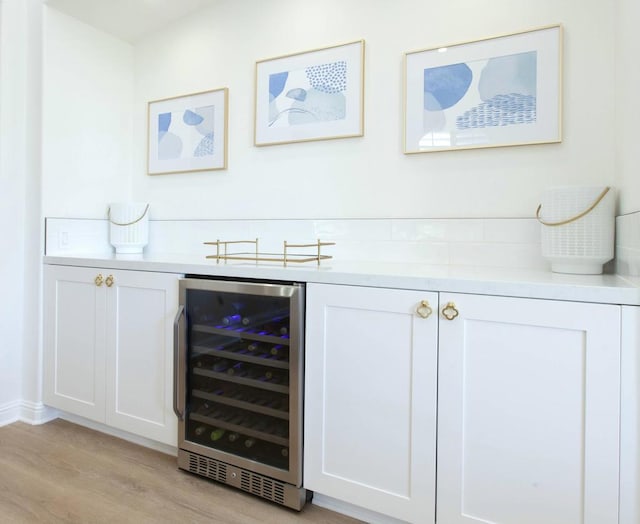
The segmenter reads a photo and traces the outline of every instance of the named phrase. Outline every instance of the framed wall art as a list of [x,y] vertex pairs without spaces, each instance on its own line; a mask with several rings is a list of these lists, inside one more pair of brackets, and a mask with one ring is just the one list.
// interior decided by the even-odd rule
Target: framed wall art
[[227,169],[228,88],[214,90],[148,102],[148,175]]
[[533,30],[465,43],[407,53],[405,57],[405,126],[404,135],[405,153],[417,153],[448,150],[561,142],[561,82],[562,26],[554,25]]
[[307,141],[362,136],[364,123],[364,80],[364,40],[258,61],[256,67],[254,145],[260,146]]

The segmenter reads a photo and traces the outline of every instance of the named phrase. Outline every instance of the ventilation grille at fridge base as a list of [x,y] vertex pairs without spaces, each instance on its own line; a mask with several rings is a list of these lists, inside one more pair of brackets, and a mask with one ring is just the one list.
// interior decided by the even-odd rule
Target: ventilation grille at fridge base
[[283,505],[285,504],[285,498],[284,493],[285,489],[285,485],[281,482],[276,481],[248,471],[242,471],[240,487],[243,490],[258,496],[277,503]]
[[197,455],[193,454],[189,454],[189,466],[188,470],[193,473],[221,482],[226,483],[227,481],[227,466],[225,463]]
[[292,485],[234,466],[225,463],[212,458],[206,457],[180,449],[178,461],[180,467],[190,472],[240,489],[248,493],[287,507],[300,511],[312,493]]

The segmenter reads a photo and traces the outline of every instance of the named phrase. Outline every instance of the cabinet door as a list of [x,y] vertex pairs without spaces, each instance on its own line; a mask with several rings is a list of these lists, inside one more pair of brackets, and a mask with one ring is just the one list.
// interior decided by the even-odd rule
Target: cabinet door
[[438,485],[437,520],[439,524],[487,523],[506,524],[613,524],[618,522],[620,347],[620,310],[619,306],[482,296],[445,294],[440,296],[441,308],[451,301],[460,315],[450,321],[440,316],[438,423]]
[[[423,524],[435,521],[435,430],[437,347],[437,294],[431,293],[332,285],[308,284],[307,289],[304,487],[328,496],[403,520]],[[425,299],[433,309],[433,315],[422,319],[415,311]]]
[[95,421],[104,422],[105,404],[105,387],[104,377],[106,328],[105,324],[106,296],[104,285],[96,285],[95,278],[103,271],[93,268],[83,268],[47,265],[44,270],[44,401],[47,405],[82,416]]
[[132,271],[109,272],[114,280],[107,294],[107,319],[106,400],[106,421],[108,425],[167,444],[177,445],[177,419],[172,410],[173,388],[173,341],[172,322],[178,306],[178,275],[172,274]]

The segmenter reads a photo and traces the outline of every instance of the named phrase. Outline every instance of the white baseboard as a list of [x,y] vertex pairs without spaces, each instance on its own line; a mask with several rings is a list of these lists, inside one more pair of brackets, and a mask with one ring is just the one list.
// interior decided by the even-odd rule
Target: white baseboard
[[28,401],[22,401],[20,421],[34,425],[46,423],[59,417],[58,411],[41,403],[36,403]]
[[343,501],[314,492],[312,503],[320,507],[360,520],[369,524],[406,524],[406,522],[357,506],[351,504]]
[[39,425],[58,418],[119,438],[172,456],[177,457],[177,448],[123,431],[68,413],[57,410],[39,403],[21,400],[17,400],[0,405],[0,427],[20,421],[32,425]]
[[17,400],[0,406],[0,427],[6,425],[19,421],[34,425],[43,424],[58,417],[57,411],[48,407],[41,403],[22,400]]
[[61,411],[57,414],[61,419],[107,434],[133,443],[145,447],[176,457],[177,457],[177,448],[172,446],[126,432],[76,415]]
[[20,420],[20,413],[21,401],[15,401],[7,403],[0,405],[0,427]]

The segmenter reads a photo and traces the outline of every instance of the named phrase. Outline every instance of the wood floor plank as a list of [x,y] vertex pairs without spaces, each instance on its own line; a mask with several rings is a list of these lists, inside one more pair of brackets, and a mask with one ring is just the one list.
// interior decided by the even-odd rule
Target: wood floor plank
[[40,426],[17,423],[0,428],[0,523],[15,524],[45,523],[57,524],[96,523],[139,524],[150,523],[269,524],[354,524],[358,521],[309,504],[299,513],[227,486],[178,470],[176,458],[61,420],[56,420]]

